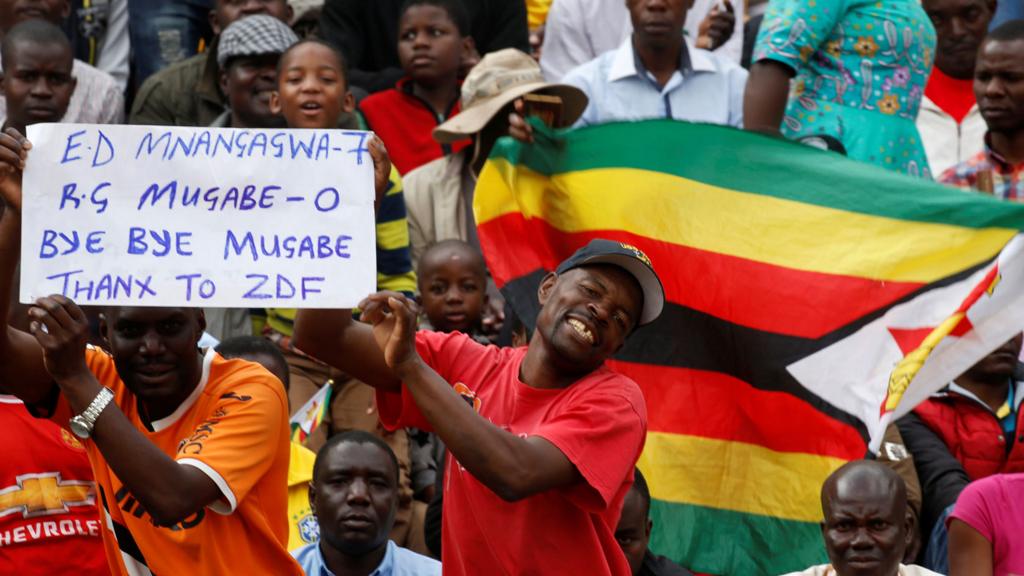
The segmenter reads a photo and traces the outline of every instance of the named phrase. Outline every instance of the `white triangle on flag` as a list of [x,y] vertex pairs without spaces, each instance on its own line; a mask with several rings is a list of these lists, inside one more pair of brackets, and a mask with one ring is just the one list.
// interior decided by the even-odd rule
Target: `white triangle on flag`
[[[1021,331],[1024,326],[1024,238],[1019,233],[1007,244],[994,263],[953,284],[926,291],[909,301],[894,307],[850,336],[788,366],[788,371],[807,389],[828,403],[860,419],[869,433],[871,449],[877,453],[885,428],[891,420],[909,412],[919,403],[960,375],[979,360]],[[993,266],[998,266],[999,275],[993,290],[985,293],[967,309],[966,315],[973,328],[961,336],[947,336],[937,343],[915,375],[893,411],[883,410],[889,388],[890,375],[905,356],[889,329],[917,329],[938,326],[955,314],[967,298],[992,271]]]

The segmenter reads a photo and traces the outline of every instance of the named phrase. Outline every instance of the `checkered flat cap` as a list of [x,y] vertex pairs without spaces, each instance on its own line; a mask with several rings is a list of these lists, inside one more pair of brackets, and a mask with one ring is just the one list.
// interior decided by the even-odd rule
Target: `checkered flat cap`
[[229,25],[221,34],[218,45],[217,58],[218,65],[223,68],[230,58],[268,54],[280,54],[284,52],[299,40],[297,36],[286,23],[266,14],[257,14],[240,19]]

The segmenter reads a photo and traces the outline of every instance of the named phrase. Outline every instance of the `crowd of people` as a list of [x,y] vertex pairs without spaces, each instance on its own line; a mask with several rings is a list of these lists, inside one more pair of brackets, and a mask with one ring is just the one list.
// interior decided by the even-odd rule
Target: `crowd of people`
[[[511,136],[529,147],[543,124],[558,129],[657,119],[719,124],[799,141],[863,163],[1010,201],[1024,201],[1024,2],[1008,0],[0,0],[0,118],[0,315],[8,322],[0,341],[0,574],[272,574],[341,575],[485,574],[686,575],[694,572],[649,549],[651,493],[637,464],[647,435],[647,407],[639,385],[605,365],[635,331],[659,317],[666,298],[657,271],[673,268],[626,244],[593,239],[543,278],[537,290],[539,312],[527,322],[511,313],[487,268],[472,208],[477,179],[498,139]],[[377,289],[354,310],[81,307],[61,294],[17,303],[22,217],[22,171],[33,150],[26,127],[48,122],[232,128],[361,129],[376,133],[369,149],[374,163]],[[1013,544],[1024,523],[1024,368],[1019,334],[888,428],[880,453],[838,468],[821,487],[823,547],[830,562],[799,574],[851,576],[1024,574],[1024,547]],[[332,390],[329,410],[314,432],[300,441],[289,431],[289,419],[325,386]]]

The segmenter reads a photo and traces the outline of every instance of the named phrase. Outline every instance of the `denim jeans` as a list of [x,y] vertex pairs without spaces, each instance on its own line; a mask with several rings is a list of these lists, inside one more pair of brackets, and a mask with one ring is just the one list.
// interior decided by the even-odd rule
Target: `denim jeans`
[[132,85],[135,90],[152,74],[171,64],[185,59],[197,53],[202,41],[208,44],[212,36],[208,15],[214,4],[214,0],[129,0],[129,28],[133,58],[132,69]]
[[946,526],[946,519],[950,516],[953,511],[955,504],[951,504],[941,515],[934,526],[928,542],[926,545],[923,566],[933,571],[943,574],[948,574],[949,569],[948,546],[948,532]]

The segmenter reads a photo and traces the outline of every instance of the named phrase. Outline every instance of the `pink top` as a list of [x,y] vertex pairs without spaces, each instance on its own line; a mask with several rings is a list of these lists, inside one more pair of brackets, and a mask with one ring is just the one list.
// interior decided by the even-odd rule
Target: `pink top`
[[955,518],[971,526],[992,544],[994,576],[1007,576],[1013,574],[1024,574],[1024,546],[1020,546],[1020,537],[1024,532],[1024,473],[992,475],[969,484],[960,495],[950,519]]

